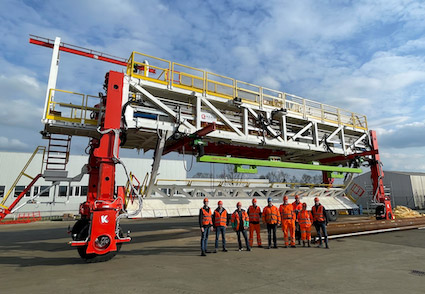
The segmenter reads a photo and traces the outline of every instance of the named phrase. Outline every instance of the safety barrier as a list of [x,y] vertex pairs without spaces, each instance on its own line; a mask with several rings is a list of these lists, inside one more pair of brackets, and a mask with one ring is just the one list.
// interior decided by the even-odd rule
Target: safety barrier
[[28,223],[42,220],[40,211],[36,211],[38,212],[31,212],[19,213],[17,219],[11,220],[4,220],[0,222],[0,226],[2,224],[17,224]]
[[95,119],[96,113],[99,113],[100,109],[99,107],[100,99],[99,97],[58,89],[49,89],[48,106],[45,114],[45,118],[51,120],[55,120],[90,125],[97,125],[97,120]]
[[304,118],[312,118],[327,122],[363,130],[368,129],[366,116],[335,107],[310,100],[290,94],[241,81],[199,69],[134,51],[128,60],[127,75],[141,79],[161,84],[228,99],[240,98],[243,102],[261,106],[265,105],[277,108],[284,108],[294,115],[298,115]]

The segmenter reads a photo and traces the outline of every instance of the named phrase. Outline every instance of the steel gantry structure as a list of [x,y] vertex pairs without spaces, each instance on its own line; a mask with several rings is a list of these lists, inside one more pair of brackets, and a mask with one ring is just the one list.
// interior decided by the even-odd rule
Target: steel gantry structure
[[[48,85],[42,121],[44,125],[43,135],[46,139],[55,134],[90,137],[89,160],[82,173],[89,173],[89,187],[87,199],[80,207],[81,220],[77,221],[72,230],[72,246],[76,246],[81,257],[88,261],[107,260],[114,256],[123,242],[129,242],[131,238],[123,235],[118,222],[124,217],[140,215],[142,200],[154,191],[160,191],[156,177],[162,155],[171,152],[195,155],[199,162],[211,162],[235,165],[236,172],[254,173],[259,166],[317,170],[322,171],[324,185],[320,189],[320,195],[340,195],[341,190],[332,186],[333,179],[348,174],[360,173],[362,162],[367,162],[372,170],[376,201],[384,208],[381,212],[384,218],[392,218],[389,198],[383,193],[382,172],[375,132],[369,131],[366,116],[276,90],[256,85],[138,52],[132,52],[129,58],[125,59],[61,42],[60,37],[53,40],[31,35],[30,43],[53,49]],[[106,74],[102,92],[97,96],[82,94],[56,88],[59,60],[59,54],[62,51],[123,66],[123,72],[111,71]],[[132,212],[126,205],[126,191],[115,183],[115,166],[122,163],[119,157],[119,148],[154,150],[154,161],[151,174],[142,193],[134,187],[129,177],[129,189],[137,198]],[[55,181],[70,180],[63,171],[49,172]],[[298,193],[287,187],[273,192]],[[197,197],[186,190],[181,189],[189,197]],[[3,209],[3,217],[10,211]],[[304,190],[304,195],[312,195]]]

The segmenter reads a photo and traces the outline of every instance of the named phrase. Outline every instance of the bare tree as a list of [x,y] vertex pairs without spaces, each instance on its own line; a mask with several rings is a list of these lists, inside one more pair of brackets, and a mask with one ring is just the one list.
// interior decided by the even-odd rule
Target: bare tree
[[272,172],[268,172],[264,177],[273,183],[280,183],[287,182],[288,178],[289,180],[289,175],[283,171],[270,171]]
[[239,181],[245,178],[246,175],[242,173],[237,173],[233,165],[226,165],[222,172],[218,177],[223,179],[227,181]]
[[212,176],[212,174],[210,173],[201,172],[197,172],[194,176],[193,174],[193,178],[211,178]]

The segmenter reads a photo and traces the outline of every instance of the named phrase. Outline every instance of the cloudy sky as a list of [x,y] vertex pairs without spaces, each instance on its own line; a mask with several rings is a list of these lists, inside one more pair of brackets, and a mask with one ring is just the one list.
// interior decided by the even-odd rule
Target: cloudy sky
[[[59,35],[64,42],[94,49],[127,58],[133,50],[211,71],[245,81],[277,89],[367,115],[370,128],[377,130],[384,168],[390,170],[425,171],[425,1],[394,0],[354,1],[334,0],[312,1],[224,1],[218,0],[182,1],[94,1],[40,1],[0,0],[0,7],[0,150],[15,151],[32,151],[36,145],[45,144],[38,133],[42,128],[41,119],[52,50],[28,44],[29,33],[53,39]],[[101,89],[105,72],[111,69],[123,70],[110,64],[62,53],[57,87],[84,93],[98,93]],[[88,140],[75,140],[72,152],[81,154]]]

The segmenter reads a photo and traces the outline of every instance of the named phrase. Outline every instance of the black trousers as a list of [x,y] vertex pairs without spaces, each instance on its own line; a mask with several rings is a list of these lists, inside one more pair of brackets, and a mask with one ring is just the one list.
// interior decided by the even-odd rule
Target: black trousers
[[238,242],[239,248],[240,250],[242,247],[241,234],[243,235],[245,240],[247,250],[248,249],[250,248],[248,239],[246,230],[238,230],[237,233]]
[[274,246],[277,246],[277,242],[276,233],[277,224],[267,224],[268,238],[268,246],[271,246],[271,236],[273,232],[273,242]]
[[300,241],[301,239],[301,232],[300,227],[298,222],[296,222],[295,225],[295,237],[297,241]]
[[321,230],[323,234],[325,241],[324,239],[326,246],[328,243],[328,236],[326,227],[326,223],[324,222],[315,222],[313,223],[316,229],[318,238],[319,238],[320,246],[322,243],[322,239]]

